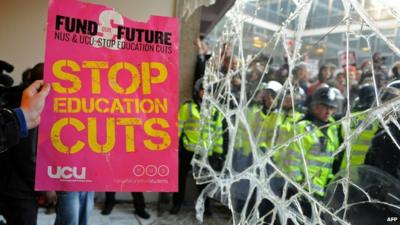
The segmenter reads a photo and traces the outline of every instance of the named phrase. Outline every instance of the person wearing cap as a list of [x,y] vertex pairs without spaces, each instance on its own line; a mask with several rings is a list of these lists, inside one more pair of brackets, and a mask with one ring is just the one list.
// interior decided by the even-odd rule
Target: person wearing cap
[[[171,214],[176,214],[180,211],[184,198],[186,185],[186,178],[188,173],[191,169],[191,161],[195,152],[199,148],[204,148],[208,153],[208,159],[213,158],[211,157],[222,159],[223,149],[223,144],[222,115],[216,110],[212,108],[210,118],[205,119],[204,124],[201,124],[201,113],[200,115],[202,101],[204,93],[203,82],[202,78],[195,82],[193,90],[193,100],[188,101],[181,105],[178,115],[179,131],[179,187],[178,192],[173,194],[173,205],[170,211]],[[206,199],[205,214],[211,214],[209,207],[209,202]],[[200,192],[205,186],[197,186]]]
[[248,70],[246,74],[246,95],[249,100],[257,91],[257,88],[259,85],[261,81],[262,76],[264,71],[263,65],[256,59],[255,60],[251,62],[248,68]]
[[[379,122],[376,120],[371,122],[361,133],[351,136],[351,146],[350,161],[350,166],[355,166],[364,164],[365,157],[368,151],[368,149],[375,134],[379,127]],[[350,136],[358,128],[364,124],[362,123],[369,122],[367,120],[368,114],[364,111],[371,108],[375,102],[375,89],[373,85],[369,84],[365,84],[360,87],[359,95],[354,106],[350,124]],[[348,160],[345,153],[343,155],[341,169],[345,169],[347,165]],[[344,138],[344,129],[342,129],[342,135]]]
[[[267,148],[271,146],[272,139],[274,133],[275,125],[279,123],[279,114],[277,108],[277,103],[278,99],[277,96],[282,88],[282,86],[279,82],[275,81],[270,81],[267,83],[261,83],[259,88],[256,94],[257,99],[257,103],[253,103],[256,105],[251,106],[245,110],[245,115],[250,128],[251,128],[251,134],[256,142],[256,146],[260,148],[264,153]],[[236,149],[240,149],[245,156],[249,155],[252,149],[251,139],[249,137],[248,131],[245,126],[239,126],[238,130],[238,134],[236,136]]]
[[340,142],[340,131],[338,126],[332,116],[337,106],[335,93],[332,88],[324,86],[319,88],[313,93],[308,111],[303,119],[296,126],[296,133],[300,136],[300,140],[290,144],[288,150],[288,157],[286,158],[287,174],[294,180],[303,185],[318,198],[322,198],[325,194],[325,188],[328,182],[333,176],[333,165],[335,160],[334,153],[338,149]]
[[279,82],[275,81],[269,81],[265,87],[265,91],[263,97],[263,104],[262,109],[258,111],[253,113],[250,117],[250,125],[254,132],[254,134],[258,141],[258,145],[263,152],[264,152],[274,144],[276,140],[277,124],[280,124],[281,118],[280,114],[278,111],[278,96],[283,86]]

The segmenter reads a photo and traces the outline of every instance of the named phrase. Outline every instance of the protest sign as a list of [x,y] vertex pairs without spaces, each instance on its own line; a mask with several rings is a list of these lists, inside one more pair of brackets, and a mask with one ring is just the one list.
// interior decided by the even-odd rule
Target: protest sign
[[76,1],[54,0],[49,2],[44,78],[46,82],[51,83],[52,89],[43,112],[39,131],[38,152],[35,189],[40,190],[92,191],[145,191],[164,192],[177,191],[178,138],[177,118],[179,99],[179,70],[179,28],[178,19],[165,17],[153,16],[146,22],[136,22],[127,18],[110,8],[104,6]]

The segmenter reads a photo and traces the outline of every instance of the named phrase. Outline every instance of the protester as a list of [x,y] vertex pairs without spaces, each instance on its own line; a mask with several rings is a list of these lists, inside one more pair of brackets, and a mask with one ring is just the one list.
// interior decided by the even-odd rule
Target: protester
[[89,217],[93,209],[94,203],[94,192],[71,192],[57,191],[56,217],[54,225],[87,225],[88,223]]
[[21,99],[21,103],[19,107],[11,109],[4,108],[0,109],[0,153],[5,151],[12,146],[16,145],[22,137],[26,137],[29,129],[36,127],[40,122],[40,115],[43,109],[45,103],[45,99],[48,94],[50,90],[50,84],[45,84],[42,80],[38,80],[33,83],[28,87],[24,90]]
[[[3,94],[4,105],[14,109],[11,111],[6,109],[2,109],[2,116],[4,116],[1,121],[9,125],[1,128],[2,139],[4,134],[10,134],[7,132],[13,132],[11,137],[7,137],[7,141],[14,139],[15,146],[8,145],[9,151],[0,154],[0,209],[6,220],[8,225],[36,225],[38,208],[37,200],[40,193],[34,191],[35,170],[37,139],[37,129],[36,127],[40,120],[40,113],[43,108],[45,99],[50,89],[48,85],[43,86],[43,81],[39,80],[43,78],[43,63],[39,63],[30,71],[32,78],[24,84],[11,88],[7,89]],[[12,124],[6,119],[12,119],[17,126],[17,130],[13,130]],[[5,150],[6,145],[2,145],[2,150]],[[42,86],[42,90],[37,90]],[[20,104],[22,108],[17,108]]]

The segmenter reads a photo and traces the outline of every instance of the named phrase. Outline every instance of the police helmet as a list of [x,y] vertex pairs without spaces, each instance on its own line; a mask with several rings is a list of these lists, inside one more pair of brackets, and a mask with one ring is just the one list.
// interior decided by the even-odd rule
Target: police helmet
[[398,80],[397,80],[390,83],[385,87],[381,90],[380,97],[380,98],[383,102],[388,101],[399,96],[400,96],[400,81]]
[[274,96],[275,96],[279,93],[283,86],[282,85],[282,84],[276,81],[272,80],[273,81],[269,81],[264,88],[266,89],[264,90],[268,90],[271,91]]
[[390,71],[389,72],[389,76],[394,78],[395,79],[400,79],[400,61],[396,61],[391,67]]
[[337,108],[337,97],[335,91],[330,87],[322,86],[315,90],[311,97],[311,101],[310,104],[312,105],[316,105],[321,104],[329,107],[336,108]]
[[398,89],[400,89],[400,80],[396,80],[392,82],[391,82],[386,86],[388,87],[392,87]]
[[359,94],[359,104],[358,102],[359,107],[365,109],[371,107],[375,100],[375,89],[373,85],[369,84],[365,84],[360,87]]
[[[303,88],[299,87],[294,87],[293,90],[294,103],[297,104],[302,103],[300,104],[304,104],[305,101],[307,96]],[[291,97],[291,93],[290,89],[286,89],[284,93],[284,95],[282,95],[282,98]]]

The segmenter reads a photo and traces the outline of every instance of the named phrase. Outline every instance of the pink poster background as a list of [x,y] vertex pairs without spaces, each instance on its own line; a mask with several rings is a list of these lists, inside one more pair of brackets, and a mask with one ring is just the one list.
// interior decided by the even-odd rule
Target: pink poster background
[[[152,16],[146,23],[133,21],[104,6],[67,0],[51,0],[49,4],[44,79],[53,87],[47,99],[39,130],[39,138],[35,190],[92,191],[143,191],[166,192],[177,191],[178,163],[178,151],[177,126],[179,75],[178,67],[179,59],[178,45],[179,24],[176,18]],[[60,98],[69,99],[73,98],[78,99],[106,99],[111,102],[115,99],[125,100],[130,99],[146,99],[150,102],[156,99],[167,99],[168,112],[136,112],[134,105],[131,113],[123,112],[87,112],[66,112],[65,102],[61,103],[55,100]],[[121,46],[95,47],[85,42],[97,36],[104,39],[123,41],[130,44],[147,44],[144,40],[139,41],[137,35],[135,41],[118,40],[116,34],[118,25],[131,28],[165,32],[170,32],[170,46],[165,39],[163,45],[150,40],[147,49],[140,48],[121,49]],[[111,67],[118,62],[125,62],[134,65],[139,71],[140,86],[132,94],[119,94],[110,87],[108,74]],[[150,94],[143,93],[142,64],[149,62],[156,62],[164,64],[169,74],[164,82],[152,84]],[[81,88],[75,93],[60,93],[54,89],[55,82],[67,89],[73,87],[73,83],[65,78],[55,77],[54,66],[58,60],[70,60],[79,64],[79,71],[73,71],[69,66],[71,61],[67,61],[61,71],[75,75],[81,80]],[[70,147],[79,142],[85,146],[79,151],[73,154],[69,150],[63,154],[54,147],[57,137],[51,132],[56,122],[66,118],[68,122],[79,120],[84,126],[78,129],[70,124],[63,127],[59,138],[64,146]],[[96,35],[92,36],[78,32],[70,32],[66,30],[66,17],[84,20],[94,21],[100,26]],[[92,69],[84,68],[84,61],[100,61],[108,63],[108,68],[100,69],[100,93],[93,93],[92,88]],[[141,124],[133,126],[134,139],[127,142],[134,142],[135,152],[127,152],[126,133],[132,131],[117,123],[119,118],[137,118]],[[100,145],[105,144],[108,135],[115,135],[115,144],[112,150],[106,153],[96,153],[89,147],[88,136],[94,137]],[[122,69],[117,74],[117,84],[126,90],[136,78],[128,69]],[[150,126],[155,130],[163,131],[165,133],[145,132],[145,122],[154,118],[162,118],[168,123],[167,128],[157,124]],[[145,141],[160,145],[163,141],[162,136],[168,134],[171,141],[165,150],[150,150],[144,145]],[[115,119],[115,134],[106,131],[106,122],[110,117]],[[96,121],[96,134],[88,132],[88,117]],[[62,23],[56,32],[56,15],[63,16]],[[158,77],[158,70],[152,69],[149,77]],[[103,102],[98,106],[104,110],[107,105]]]

